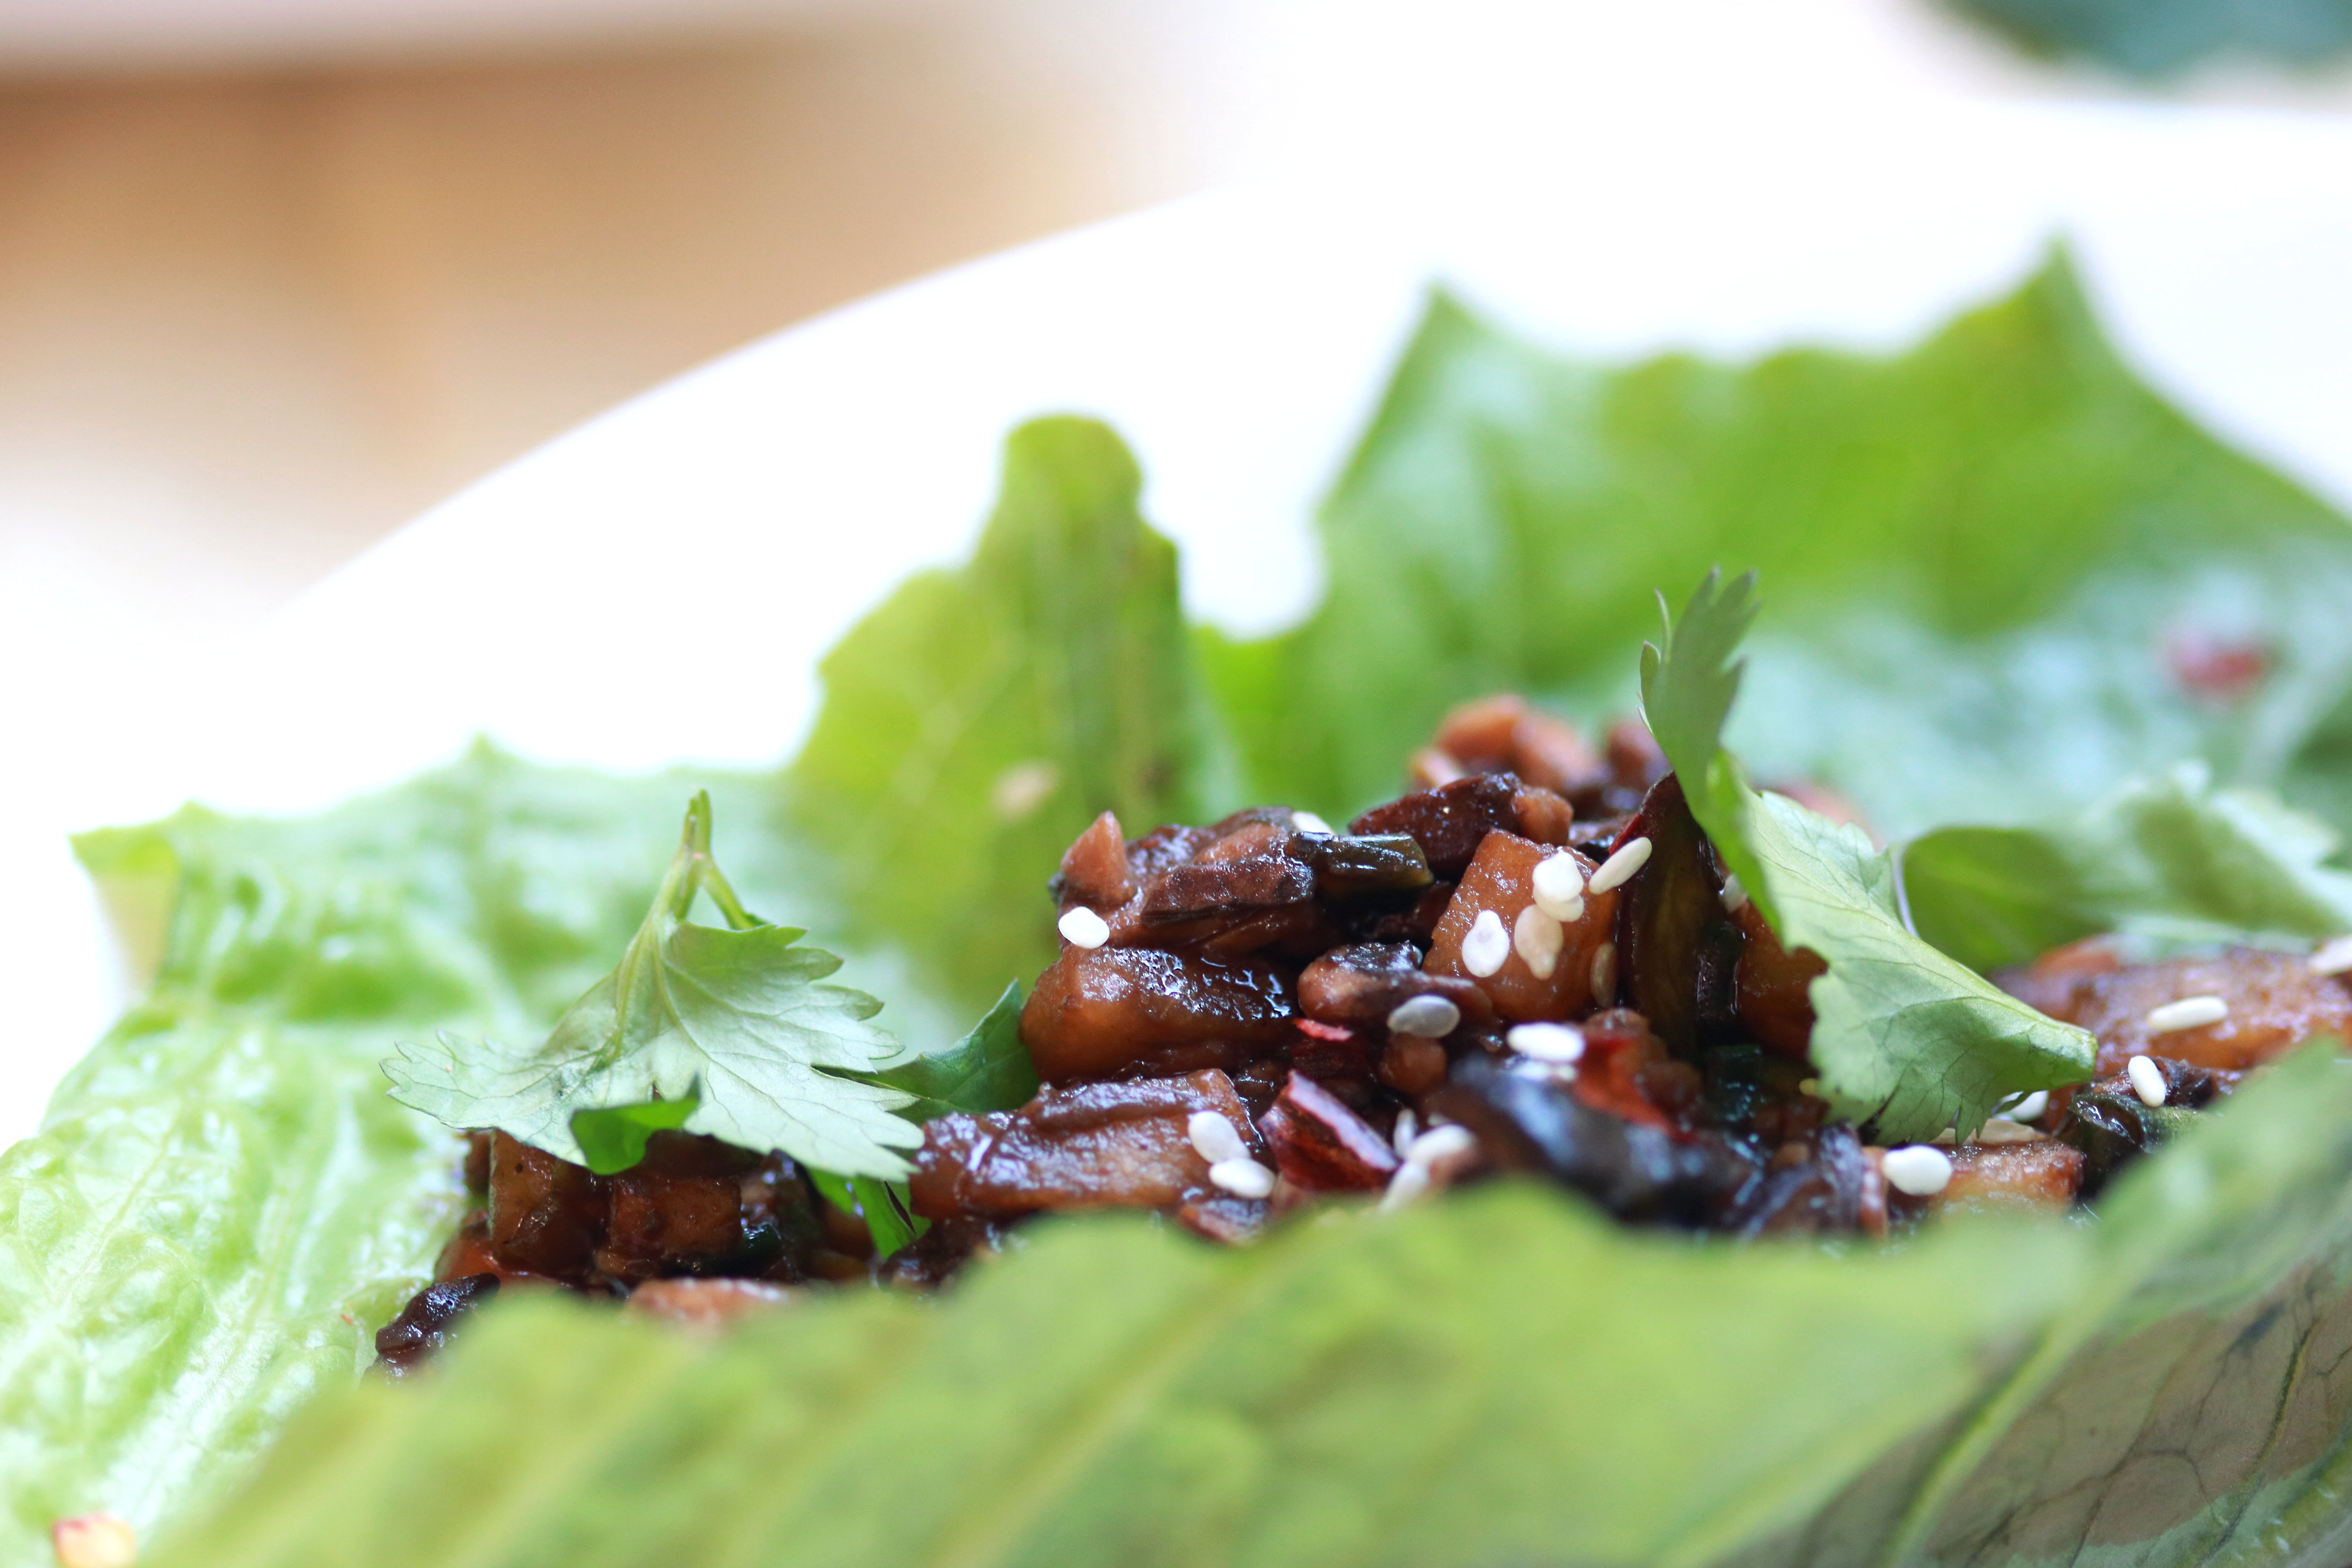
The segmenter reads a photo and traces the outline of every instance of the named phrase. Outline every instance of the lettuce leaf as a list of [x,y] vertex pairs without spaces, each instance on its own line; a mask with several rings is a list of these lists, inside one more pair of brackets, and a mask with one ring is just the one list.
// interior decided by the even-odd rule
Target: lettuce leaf
[[147,1530],[220,1494],[276,1437],[286,1418],[319,1388],[345,1385],[373,1354],[369,1336],[422,1278],[456,1219],[459,1145],[447,1131],[387,1100],[375,1064],[398,1035],[433,1026],[541,1030],[624,942],[644,906],[682,787],[525,766],[484,749],[448,769],[305,821],[238,823],[192,809],[152,827],[89,836],[79,849],[99,879],[170,884],[170,925],[153,988],[61,1086],[39,1132],[0,1155],[0,1563],[47,1563],[47,1526],[55,1518],[104,1507]]
[[1105,426],[1078,418],[1047,418],[1022,426],[1007,439],[1001,497],[969,564],[915,574],[823,660],[824,700],[805,749],[783,776],[779,819],[805,892],[793,915],[863,960],[861,984],[900,1004],[912,992],[935,1003],[932,1017],[967,1018],[989,1005],[1010,979],[1034,974],[1054,957],[1053,907],[1041,891],[1069,842],[1102,810],[1116,811],[1131,835],[1165,822],[1212,819],[1232,806],[1236,791],[1182,624],[1174,549],[1138,512],[1140,476],[1132,456]]
[[1971,1137],[2000,1102],[2014,1094],[2088,1080],[2096,1053],[2095,1038],[2002,993],[1910,930],[1900,907],[1895,857],[1875,849],[1859,827],[1832,822],[1784,795],[1754,792],[1720,739],[1744,670],[1732,655],[1756,615],[1753,573],[1727,584],[1713,572],[1692,595],[1679,622],[1668,616],[1663,646],[1644,644],[1641,659],[1643,713],[1682,783],[1692,812],[1786,948],[1814,952],[1828,966],[1809,990],[1816,1018],[1808,1047],[1822,1097],[1879,1142],[1923,1142],[1948,1129]]
[[241,1504],[168,1545],[172,1568],[412,1563],[632,1564],[688,1553],[704,1564],[918,1563],[1174,1564],[1917,1563],[2041,1558],[2088,1537],[2114,1562],[2174,1562],[2252,1550],[2283,1563],[2325,1540],[2324,1494],[2346,1468],[2336,1366],[2352,1342],[2352,1070],[2307,1054],[2125,1179],[2098,1228],[1963,1218],[1903,1251],[1863,1260],[1801,1245],[1699,1247],[1622,1230],[1558,1192],[1497,1185],[1407,1214],[1291,1225],[1256,1248],[1218,1252],[1133,1218],[1061,1222],[933,1308],[864,1293],[802,1306],[709,1345],[563,1303],[498,1304],[428,1386],[359,1389],[306,1413]]
[[2285,807],[2267,791],[2216,788],[2203,764],[2190,762],[2152,781],[2133,781],[2078,817],[2054,826],[2019,828],[1948,827],[1927,834],[1903,849],[1902,868],[1909,910],[1921,935],[1975,968],[2021,963],[2069,941],[2109,931],[2179,946],[2231,941],[2294,946],[2352,930],[2352,872],[2327,863],[2342,847],[2339,836],[2325,823]]
[[[2308,494],[2207,436],[2137,380],[2104,341],[2063,257],[2010,298],[1965,314],[1913,351],[1889,358],[1801,348],[1735,367],[1675,354],[1618,370],[1559,358],[1516,341],[1438,297],[1319,519],[1330,592],[1297,630],[1251,643],[1204,636],[1208,671],[1233,720],[1251,795],[1303,804],[1336,819],[1398,789],[1402,763],[1451,703],[1492,690],[1518,690],[1577,717],[1601,718],[1633,706],[1626,651],[1652,631],[1652,593],[1699,581],[1713,566],[1758,570],[1774,585],[1729,742],[1761,779],[1806,776],[1841,787],[1889,838],[1957,822],[2038,824],[2087,806],[2123,779],[2202,757],[2220,784],[2268,785],[2350,829],[2352,745],[2352,526]],[[2192,698],[2173,676],[2167,646],[2188,635],[2263,650],[2269,673],[2236,700]]]
[[[1835,1259],[1807,1249],[1702,1250],[1629,1235],[1552,1192],[1496,1188],[1391,1223],[1360,1212],[1336,1224],[1295,1226],[1260,1248],[1217,1252],[1131,1217],[1058,1224],[933,1310],[870,1295],[814,1303],[707,1351],[604,1315],[500,1309],[418,1399],[366,1389],[309,1417],[242,1506],[163,1555],[179,1563],[427,1561],[461,1550],[481,1563],[638,1563],[681,1549],[706,1564],[764,1563],[787,1541],[794,1563],[1150,1563],[1692,1560],[1819,1504],[1883,1445],[1966,1405],[1983,1373],[2077,1283],[2061,1235],[2026,1231],[1941,1238],[1854,1287]],[[1727,1336],[1721,1304],[1738,1279],[1760,1321]],[[1808,1394],[1843,1368],[1869,1391],[1835,1406]],[[1713,1391],[1705,1405],[1658,1397],[1684,1382]],[[1810,1331],[1783,1353],[1756,1354],[1798,1323]],[[490,1500],[509,1500],[491,1535],[481,1532]],[[1603,1415],[1637,1407],[1654,1417],[1635,1425]],[[2003,1289],[1967,1288],[1999,1269]]]

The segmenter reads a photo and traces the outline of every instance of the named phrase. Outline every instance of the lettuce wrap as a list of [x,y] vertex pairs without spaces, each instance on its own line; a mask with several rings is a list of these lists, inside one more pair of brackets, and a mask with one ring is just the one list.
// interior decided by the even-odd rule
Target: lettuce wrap
[[[1328,596],[1298,628],[1252,643],[1183,623],[1175,552],[1142,521],[1136,464],[1102,426],[1060,417],[1013,433],[1000,501],[970,564],[910,579],[824,662],[824,705],[801,756],[772,774],[613,777],[476,752],[415,782],[297,821],[236,821],[200,811],[82,840],[82,857],[117,907],[163,911],[163,960],[152,988],[60,1089],[39,1131],[0,1161],[0,1563],[45,1562],[51,1521],[100,1508],[129,1518],[163,1563],[2338,1563],[2352,1545],[2346,1440],[2352,1425],[2352,1071],[2315,1042],[2114,1184],[2088,1225],[1963,1216],[1890,1249],[1693,1243],[1622,1230],[1559,1192],[1497,1182],[1391,1218],[1348,1212],[1221,1254],[1139,1215],[1063,1219],[935,1301],[850,1289],[709,1342],[558,1300],[499,1303],[426,1380],[361,1384],[371,1333],[424,1279],[460,1204],[453,1139],[386,1097],[378,1064],[403,1039],[543,1032],[631,941],[692,791],[711,792],[742,898],[821,936],[904,1037],[940,1046],[1054,952],[1045,874],[1091,816],[1192,821],[1272,798],[1339,818],[1394,790],[1396,762],[1454,701],[1509,688],[1582,719],[1629,707],[1655,602],[1718,566],[1760,569],[1769,594],[1727,740],[1757,771],[1834,784],[1904,845],[1919,933],[1979,969],[2093,930],[2154,942],[2304,942],[2352,930],[2352,879],[2332,862],[2352,783],[2352,526],[2304,489],[2207,437],[2118,362],[2063,261],[1892,359],[1799,349],[1737,367],[1676,355],[1616,369],[1553,358],[1437,296],[1321,515]],[[2191,655],[2218,647],[2257,676],[2214,689]]]

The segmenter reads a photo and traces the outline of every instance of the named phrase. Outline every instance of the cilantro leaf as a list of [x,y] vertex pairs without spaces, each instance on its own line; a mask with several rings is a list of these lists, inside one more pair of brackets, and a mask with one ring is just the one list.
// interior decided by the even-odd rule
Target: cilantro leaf
[[1832,823],[1782,795],[1754,792],[1719,738],[1742,674],[1730,656],[1755,615],[1752,574],[1726,588],[1717,572],[1701,584],[1678,623],[1667,613],[1664,647],[1645,644],[1642,660],[1643,707],[1697,818],[1784,945],[1814,952],[1829,967],[1810,987],[1816,1019],[1809,1048],[1823,1095],[1835,1110],[1890,1142],[1924,1141],[1948,1128],[1971,1134],[2007,1094],[2087,1079],[2096,1053],[2093,1037],[2011,998],[1907,929],[1899,907],[1895,864],[1854,826]]
[[[383,1066],[395,1099],[457,1128],[498,1128],[530,1144],[605,1174],[635,1163],[656,1127],[678,1126],[753,1150],[779,1149],[803,1163],[854,1175],[900,1177],[908,1166],[893,1150],[919,1144],[921,1136],[893,1112],[908,1102],[904,1094],[826,1070],[867,1070],[900,1051],[892,1037],[867,1023],[881,1005],[861,992],[820,984],[841,962],[827,952],[798,945],[803,931],[761,923],[745,910],[710,856],[710,809],[707,792],[689,805],[678,849],[645,919],[614,971],[576,1001],[542,1044],[530,1048],[459,1042],[445,1035],[433,1046],[404,1045]],[[699,894],[708,894],[728,919],[730,930],[701,926],[685,919]],[[651,1106],[692,1101],[683,1117]]]
[[1018,1031],[1023,995],[1018,981],[1012,983],[982,1018],[954,1047],[875,1072],[852,1076],[914,1096],[913,1101],[899,1112],[919,1124],[951,1111],[978,1113],[1018,1108],[1035,1095],[1040,1080]]
[[1921,936],[1978,969],[2024,963],[2062,943],[2095,933],[2116,932],[2169,944],[2244,942],[2291,944],[2352,931],[2352,872],[2328,863],[2341,847],[2340,836],[2325,823],[2285,806],[2266,791],[2216,786],[2204,764],[2187,762],[2152,781],[2134,781],[2070,821],[2048,827],[1944,827],[1915,840],[1901,852],[1907,908]]

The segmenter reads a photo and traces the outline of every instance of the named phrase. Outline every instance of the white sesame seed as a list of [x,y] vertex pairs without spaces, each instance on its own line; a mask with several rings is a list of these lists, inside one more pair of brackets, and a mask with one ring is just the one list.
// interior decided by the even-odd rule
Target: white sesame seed
[[1403,1158],[1418,1131],[1415,1114],[1412,1109],[1407,1108],[1399,1111],[1392,1132],[1392,1146],[1400,1159]]
[[1433,1184],[1428,1168],[1407,1160],[1392,1175],[1379,1206],[1381,1212],[1393,1212],[1412,1204],[1426,1194]]
[[1916,1196],[1929,1196],[1940,1192],[1949,1184],[1954,1169],[1950,1157],[1931,1145],[1916,1144],[1886,1150],[1881,1166],[1887,1183],[1902,1193]]
[[1557,967],[1565,934],[1560,921],[1534,903],[1522,908],[1513,926],[1513,947],[1536,979],[1550,980]]
[[1599,1006],[1613,1006],[1616,996],[1616,950],[1614,942],[1603,942],[1595,951],[1591,963],[1590,979],[1593,1003]]
[[1188,1136],[1195,1151],[1213,1165],[1246,1157],[1248,1152],[1246,1144],[1228,1117],[1214,1111],[1202,1110],[1192,1113],[1187,1121]]
[[2036,1129],[2000,1116],[1994,1116],[1986,1121],[1970,1142],[1981,1146],[1996,1146],[2046,1142],[2048,1135]]
[[1211,1182],[1219,1188],[1239,1197],[1255,1199],[1266,1197],[1273,1192],[1276,1174],[1265,1166],[1245,1156],[1217,1162],[1211,1166],[1209,1175]]
[[1407,1163],[1430,1168],[1468,1153],[1476,1147],[1475,1138],[1466,1128],[1449,1124],[1433,1127],[1418,1135],[1409,1145],[1404,1155]]
[[1748,903],[1748,895],[1738,874],[1727,875],[1719,895],[1721,906],[1727,914],[1735,914]]
[[1998,1113],[2015,1122],[2028,1124],[2038,1121],[2046,1111],[2048,1104],[2048,1091],[2037,1090],[2019,1098],[1999,1109]]
[[2322,975],[2336,975],[2352,972],[2352,935],[2343,935],[2330,940],[2318,948],[2309,958],[2308,964],[2313,973]]
[[1411,997],[1392,1009],[1386,1021],[1391,1033],[1440,1039],[1458,1027],[1461,1020],[1460,1010],[1454,1003],[1440,995],[1423,994]]
[[1579,1060],[1586,1048],[1582,1032],[1571,1025],[1548,1022],[1518,1024],[1508,1030],[1506,1038],[1511,1049],[1522,1055],[1549,1063],[1569,1064]]
[[1588,883],[1589,890],[1594,894],[1605,893],[1621,886],[1642,869],[1651,857],[1653,847],[1651,839],[1645,836],[1631,840],[1610,856],[1593,873]]
[[1314,813],[1303,811],[1293,811],[1292,817],[1294,830],[1301,833],[1319,835],[1331,835],[1334,831],[1326,820]]
[[2146,1017],[2146,1026],[2151,1034],[2166,1034],[2218,1023],[2228,1016],[2228,1004],[2220,996],[2208,994],[2181,999],[2153,1009]]
[[1538,863],[1530,876],[1530,888],[1536,905],[1558,921],[1567,923],[1581,916],[1585,884],[1581,867],[1575,855],[1563,849],[1549,856]]
[[2161,1068],[2149,1057],[2136,1054],[2126,1064],[2126,1073],[2134,1092],[2143,1104],[2150,1108],[2162,1107],[2168,1096],[2168,1084]]
[[1108,940],[1109,928],[1101,916],[1087,906],[1078,905],[1063,913],[1056,924],[1062,937],[1074,946],[1089,950],[1100,948]]
[[1464,966],[1472,975],[1483,978],[1491,976],[1499,971],[1511,952],[1511,940],[1496,911],[1483,909],[1477,915],[1471,929],[1461,943],[1460,955]]

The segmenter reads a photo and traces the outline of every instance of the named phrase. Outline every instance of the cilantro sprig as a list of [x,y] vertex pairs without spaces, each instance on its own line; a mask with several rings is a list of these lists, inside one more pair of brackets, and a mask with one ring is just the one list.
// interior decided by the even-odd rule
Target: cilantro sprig
[[[383,1067],[394,1099],[457,1128],[501,1130],[535,1147],[606,1174],[636,1163],[653,1131],[677,1127],[755,1150],[779,1149],[802,1163],[850,1177],[902,1178],[909,1168],[897,1151],[919,1145],[920,1129],[900,1114],[913,1097],[882,1084],[844,1075],[870,1073],[902,1058],[900,1043],[869,1022],[882,1005],[863,992],[821,983],[841,966],[835,954],[800,943],[803,931],[765,923],[746,910],[712,858],[709,797],[698,794],[688,807],[679,846],[645,919],[614,971],[574,1002],[542,1044],[522,1047],[441,1037],[432,1044],[402,1044]],[[728,922],[724,929],[694,923],[686,917],[706,894]]]
[[1948,1128],[1966,1137],[2010,1094],[2083,1081],[2090,1076],[2096,1044],[2088,1033],[2056,1022],[2006,994],[1911,931],[1899,910],[1896,865],[1856,827],[1831,822],[1783,795],[1755,791],[1720,738],[1746,665],[1732,657],[1757,614],[1753,572],[1727,584],[1711,571],[1676,622],[1661,595],[1663,646],[1644,644],[1641,671],[1644,715],[1682,783],[1693,813],[1784,945],[1816,952],[1829,966],[1809,992],[1817,1016],[1809,1048],[1822,1093],[1835,1110],[1889,1142],[1928,1139]]

